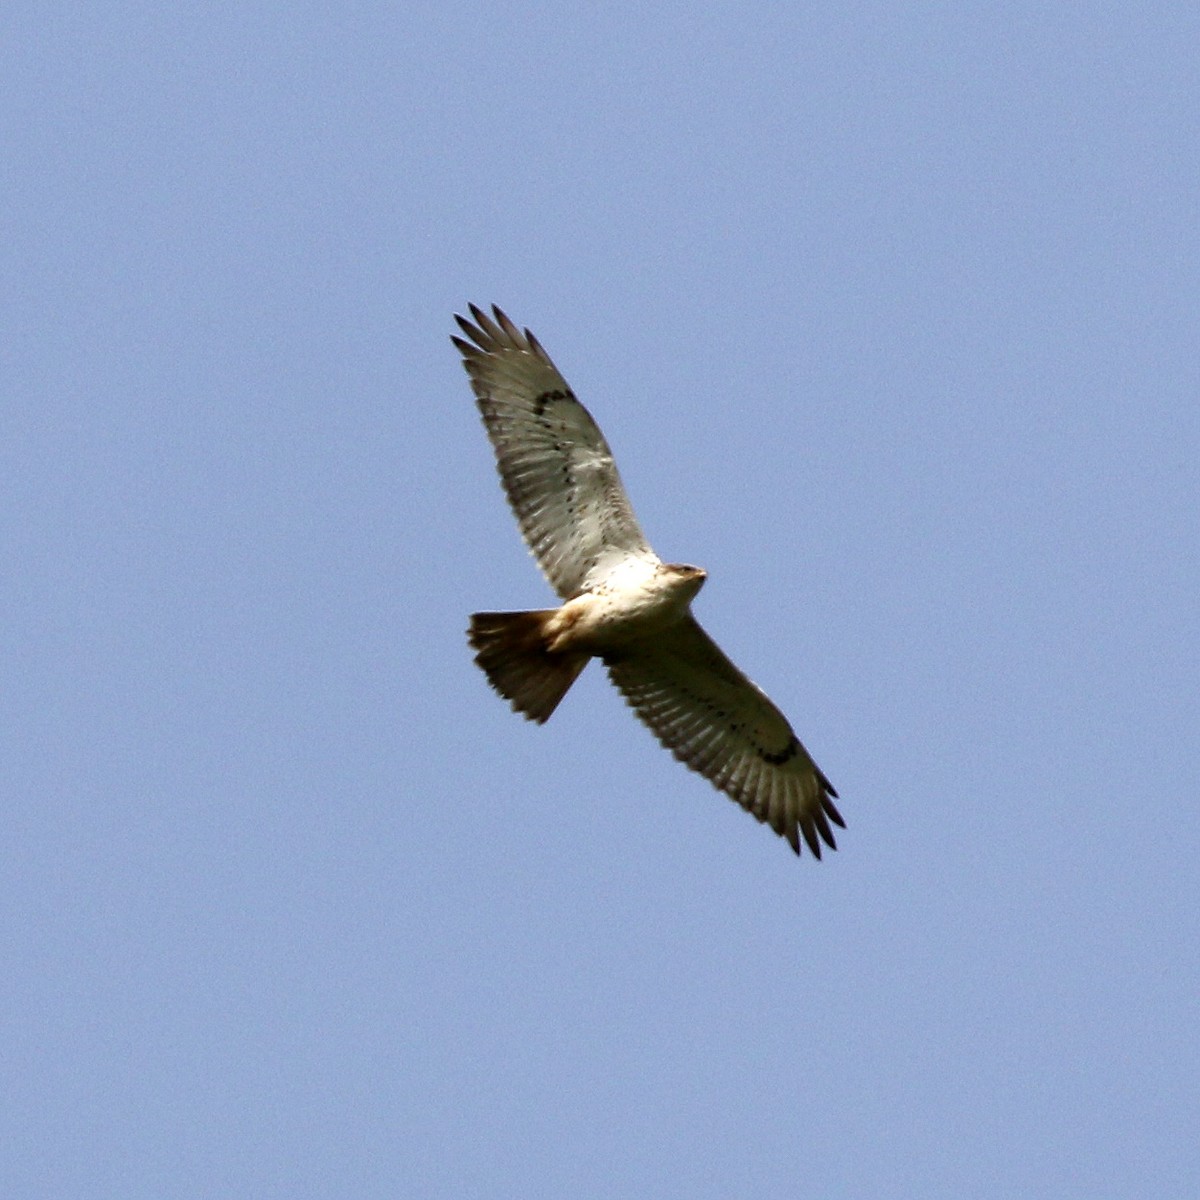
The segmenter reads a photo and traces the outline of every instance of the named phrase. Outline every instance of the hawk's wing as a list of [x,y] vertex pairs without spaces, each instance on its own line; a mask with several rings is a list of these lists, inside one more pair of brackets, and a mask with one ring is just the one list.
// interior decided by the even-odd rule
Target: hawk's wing
[[821,857],[821,841],[837,849],[830,823],[845,827],[832,799],[837,793],[814,763],[777,706],[733,664],[690,615],[684,621],[622,653],[605,656],[609,676],[638,715],[675,757],[701,774],[789,842],[798,855],[801,835],[816,858]]
[[632,555],[657,562],[635,518],[606,441],[592,417],[578,401],[540,344],[528,330],[522,332],[496,307],[493,319],[474,305],[469,306],[474,322],[455,316],[467,339],[452,338],[461,353],[494,450],[504,487],[528,545],[551,584],[564,599],[572,597]]

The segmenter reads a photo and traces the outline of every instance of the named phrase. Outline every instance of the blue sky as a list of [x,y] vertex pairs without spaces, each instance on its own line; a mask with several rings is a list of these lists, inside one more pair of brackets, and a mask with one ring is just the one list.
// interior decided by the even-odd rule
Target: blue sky
[[[1200,675],[1200,17],[1190,5],[292,5],[12,5],[1,44],[3,344],[3,782],[0,1192],[9,1197],[647,1196],[666,1197],[1182,1197],[1200,1187],[1197,680]],[[818,864],[788,848],[655,745],[593,666],[544,729],[524,723],[487,689],[462,636],[470,610],[545,606],[551,599],[508,514],[449,332],[467,302],[498,302],[536,333],[606,430],[645,529],[661,555],[708,568],[697,615],[786,712],[842,797],[841,849]]]

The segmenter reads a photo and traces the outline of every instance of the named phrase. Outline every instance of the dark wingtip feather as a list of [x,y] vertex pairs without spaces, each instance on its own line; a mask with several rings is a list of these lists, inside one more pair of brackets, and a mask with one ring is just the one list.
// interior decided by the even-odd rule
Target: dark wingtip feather
[[814,814],[814,821],[818,832],[822,840],[832,849],[836,850],[837,847],[835,838],[823,811],[818,809]]
[[825,813],[828,818],[841,828],[846,829],[846,823],[837,808],[832,802],[829,796],[835,796],[838,794],[829,789],[829,795],[822,797],[821,803]]
[[[476,305],[470,304],[470,310],[486,340],[480,344],[487,350],[493,351],[497,348],[497,344],[503,344],[506,338],[503,328],[490,316]],[[500,311],[493,306],[495,312]]]
[[[481,331],[466,318],[461,315],[456,313],[455,320],[462,331],[473,344],[478,345],[480,344]],[[474,305],[470,307],[474,310]]]
[[807,823],[801,825],[801,829],[805,842],[813,856],[819,861],[822,856],[821,845],[819,840],[816,835],[815,830]]
[[500,307],[493,304],[493,313],[496,321],[502,330],[514,344],[520,345],[522,339],[520,331],[517,327]]

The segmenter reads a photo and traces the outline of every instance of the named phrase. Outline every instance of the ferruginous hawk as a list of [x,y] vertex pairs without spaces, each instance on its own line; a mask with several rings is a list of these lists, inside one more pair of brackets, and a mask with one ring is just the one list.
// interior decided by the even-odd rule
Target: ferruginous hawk
[[830,824],[845,825],[832,800],[837,794],[772,701],[731,662],[691,615],[690,605],[707,576],[699,567],[662,562],[649,546],[631,508],[607,442],[535,337],[520,330],[496,307],[491,316],[471,304],[471,320],[455,316],[466,338],[455,337],[494,451],[503,485],[529,548],[564,603],[555,610],[473,614],[468,639],[493,688],[529,720],[546,721],[591,657],[600,658],[623,697],[668,750],[788,841],[798,855],[801,836],[817,859],[824,844],[837,848]]

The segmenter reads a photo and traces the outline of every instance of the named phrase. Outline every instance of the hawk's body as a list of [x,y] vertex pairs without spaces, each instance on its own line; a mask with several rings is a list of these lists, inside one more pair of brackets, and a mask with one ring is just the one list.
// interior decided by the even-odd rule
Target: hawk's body
[[531,333],[521,331],[497,308],[493,319],[472,304],[473,322],[456,318],[469,341],[456,336],[495,453],[501,478],[527,544],[564,603],[559,609],[514,613],[477,613],[471,618],[470,641],[493,687],[528,718],[544,723],[591,657],[599,657],[630,705],[672,753],[786,838],[798,854],[801,836],[818,859],[822,841],[836,849],[830,823],[845,825],[832,802],[836,792],[806,752],[781,712],[721,651],[690,614],[690,604],[706,578],[701,568],[662,562],[648,544],[636,520],[603,435]]

